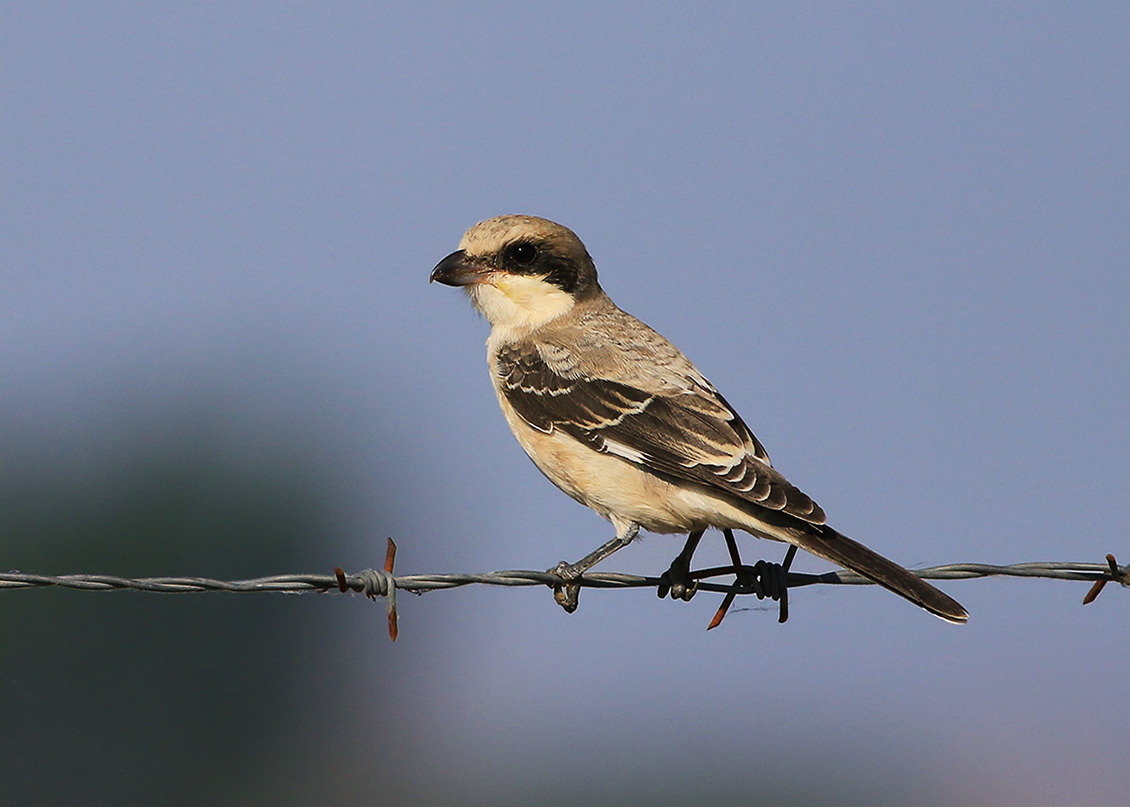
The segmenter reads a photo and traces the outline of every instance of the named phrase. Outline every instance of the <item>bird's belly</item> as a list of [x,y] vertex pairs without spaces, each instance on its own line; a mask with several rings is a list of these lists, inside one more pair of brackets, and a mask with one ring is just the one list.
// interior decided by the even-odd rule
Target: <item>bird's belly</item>
[[749,517],[721,497],[711,495],[705,488],[672,484],[625,459],[596,451],[559,432],[548,434],[527,427],[515,430],[515,436],[542,473],[559,488],[579,502],[593,509],[605,518],[629,521],[648,531],[659,533],[685,533],[710,527],[747,529]]

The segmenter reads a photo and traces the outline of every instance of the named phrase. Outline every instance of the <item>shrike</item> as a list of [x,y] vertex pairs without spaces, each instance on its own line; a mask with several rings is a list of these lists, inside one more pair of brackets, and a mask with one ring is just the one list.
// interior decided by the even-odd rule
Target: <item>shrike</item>
[[[968,614],[956,601],[898,565],[827,526],[822,508],[773,468],[766,450],[719,392],[678,349],[650,327],[618,308],[599,286],[595,264],[577,235],[565,227],[537,217],[509,215],[483,221],[466,232],[457,250],[438,263],[430,280],[464,288],[474,306],[492,325],[487,343],[490,374],[503,413],[518,442],[545,476],[568,495],[612,521],[616,537],[574,564],[561,564],[555,570],[568,582],[631,541],[640,529],[658,533],[690,535],[685,549],[672,565],[673,596],[690,597],[685,577],[694,548],[705,529],[742,530],[759,537],[786,542],[861,574],[947,621],[965,623]],[[576,587],[569,603],[560,601],[570,611],[576,604]]]

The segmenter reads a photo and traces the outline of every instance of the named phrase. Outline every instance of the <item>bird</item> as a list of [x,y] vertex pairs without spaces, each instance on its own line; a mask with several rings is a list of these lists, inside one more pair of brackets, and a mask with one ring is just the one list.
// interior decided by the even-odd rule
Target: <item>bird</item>
[[563,582],[554,595],[567,612],[575,609],[580,575],[631,542],[641,530],[661,534],[687,534],[687,543],[668,571],[672,597],[690,599],[695,587],[686,581],[692,554],[706,529],[721,529],[730,541],[734,530],[789,544],[858,573],[950,623],[965,623],[969,615],[959,603],[910,571],[828,526],[824,509],[775,469],[765,448],[726,399],[678,348],[643,322],[617,307],[599,284],[596,265],[580,238],[565,226],[533,215],[505,215],[487,219],[466,230],[456,250],[435,265],[429,281],[462,288],[492,328],[486,344],[490,377],[507,425],[539,470],[563,492],[611,522],[615,536],[576,563],[561,563],[553,570]]

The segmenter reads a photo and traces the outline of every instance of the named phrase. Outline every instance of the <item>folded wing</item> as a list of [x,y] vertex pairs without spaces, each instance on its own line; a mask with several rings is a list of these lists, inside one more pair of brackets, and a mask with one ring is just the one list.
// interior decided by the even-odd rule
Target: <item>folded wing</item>
[[814,524],[824,524],[825,516],[820,506],[771,467],[767,453],[733,409],[710,385],[691,379],[658,392],[645,391],[619,380],[571,373],[570,362],[555,361],[552,365],[534,345],[518,343],[502,347],[498,352],[496,370],[500,387],[515,411],[532,427],[548,434],[558,429],[597,450],[642,466],[659,475],[696,483]]

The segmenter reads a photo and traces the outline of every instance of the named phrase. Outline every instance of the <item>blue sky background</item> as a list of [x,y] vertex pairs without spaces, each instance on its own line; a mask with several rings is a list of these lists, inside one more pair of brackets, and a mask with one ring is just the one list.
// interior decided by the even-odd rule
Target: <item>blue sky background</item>
[[[546,483],[507,432],[484,369],[486,327],[456,290],[426,284],[429,271],[479,219],[523,212],[564,222],[584,239],[614,300],[680,345],[740,411],[786,475],[820,502],[836,527],[902,563],[1130,560],[1130,339],[1130,8],[1123,4],[4,3],[0,6],[0,480],[0,567],[51,573],[242,576],[377,566],[392,535],[401,573],[539,568],[579,557],[609,537],[610,527]],[[951,627],[878,590],[819,587],[794,592],[788,625],[752,601],[707,635],[717,594],[675,604],[645,592],[583,592],[579,612],[567,617],[544,590],[466,589],[401,599],[401,641],[388,644],[382,608],[357,597],[250,597],[22,592],[0,594],[0,714],[6,727],[0,777],[21,802],[299,804],[334,793],[378,804],[747,803],[753,793],[779,804],[1115,805],[1126,795],[1130,726],[1126,592],[1114,589],[1083,609],[1084,583],[1005,579],[944,584],[972,613],[968,627]],[[682,542],[653,535],[603,564],[606,569],[657,574]],[[745,556],[779,559],[780,547],[745,539]],[[716,534],[700,555],[705,564],[725,557]]]

